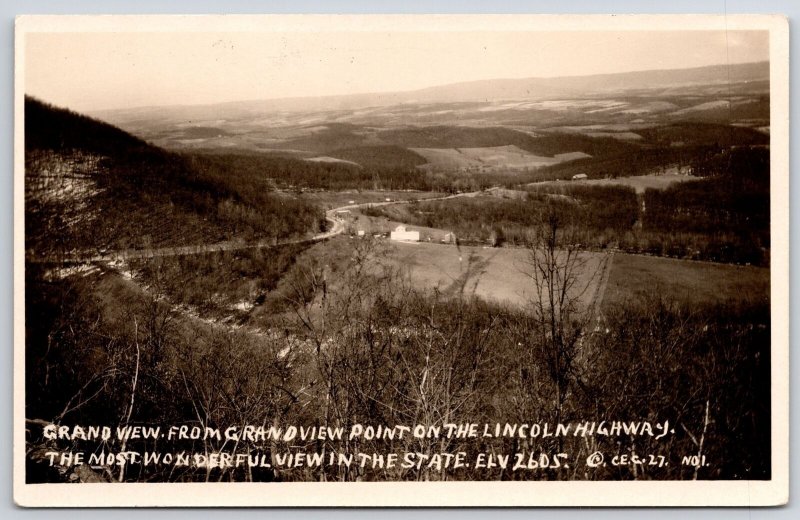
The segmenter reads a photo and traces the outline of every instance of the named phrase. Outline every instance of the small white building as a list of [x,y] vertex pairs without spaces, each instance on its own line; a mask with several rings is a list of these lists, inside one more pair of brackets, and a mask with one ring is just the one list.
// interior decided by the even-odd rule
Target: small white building
[[412,242],[419,242],[420,238],[420,231],[408,231],[404,225],[399,225],[395,230],[391,232],[390,237],[391,240],[399,241]]
[[586,179],[588,178],[586,174],[577,174],[572,176],[572,180],[579,180]]

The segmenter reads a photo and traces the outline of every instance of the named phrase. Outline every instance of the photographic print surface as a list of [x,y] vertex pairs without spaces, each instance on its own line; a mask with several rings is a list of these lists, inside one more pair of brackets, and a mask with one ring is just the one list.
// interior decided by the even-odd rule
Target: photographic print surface
[[788,31],[784,18],[757,16],[588,17],[420,16],[118,17],[23,17],[17,22],[15,483],[17,501],[26,505],[737,505],[780,504],[788,491],[788,191]]

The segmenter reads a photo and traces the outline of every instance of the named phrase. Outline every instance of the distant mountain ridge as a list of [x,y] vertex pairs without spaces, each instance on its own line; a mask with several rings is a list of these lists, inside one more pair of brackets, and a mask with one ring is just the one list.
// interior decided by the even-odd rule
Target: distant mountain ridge
[[330,96],[238,101],[199,105],[156,107],[144,107],[90,112],[93,116],[112,122],[129,121],[141,118],[153,120],[165,119],[198,120],[245,117],[260,113],[326,110],[350,110],[406,104],[485,102],[509,100],[542,100],[587,97],[615,92],[636,91],[671,88],[689,85],[737,83],[763,81],[769,81],[769,61],[728,65],[717,65],[683,69],[651,70],[581,76],[572,76],[545,78],[539,77],[516,79],[496,79],[454,83],[405,92],[370,93]]
[[668,70],[652,70],[570,77],[483,80],[433,87],[418,91],[420,99],[436,102],[444,101],[443,96],[457,97],[461,101],[496,101],[506,99],[539,99],[556,97],[583,96],[614,91],[669,87],[690,84],[735,83],[746,81],[769,80],[769,62],[758,62],[730,66],[720,65],[686,69]]

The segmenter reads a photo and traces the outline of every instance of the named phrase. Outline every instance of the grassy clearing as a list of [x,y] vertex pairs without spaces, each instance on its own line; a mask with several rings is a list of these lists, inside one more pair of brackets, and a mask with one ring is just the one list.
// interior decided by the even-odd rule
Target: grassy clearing
[[[603,307],[629,301],[656,287],[665,298],[697,308],[705,306],[731,303],[753,305],[769,301],[769,270],[765,268],[748,267],[615,253],[607,286],[603,296]],[[527,250],[515,248],[460,247],[421,243],[417,244],[391,244],[389,260],[396,266],[405,270],[413,284],[420,288],[435,288],[453,296],[463,287],[465,292],[489,301],[523,306],[535,294],[530,279],[523,273]],[[582,282],[576,285],[587,288],[581,301],[588,306],[596,293],[603,253],[585,253],[586,263]]]
[[769,302],[770,293],[770,274],[767,268],[740,266],[625,254],[615,254],[603,305],[622,304],[655,288],[666,298],[693,306],[700,306],[706,304],[721,304],[730,302],[753,303]]
[[273,293],[283,275],[294,263],[297,256],[309,246],[303,244],[292,244],[273,248],[216,252],[211,253],[133,261],[130,266],[138,281],[159,293],[167,295],[173,303],[191,306],[204,316],[245,319],[252,308],[264,304],[268,299],[277,297]]
[[462,148],[412,148],[413,151],[424,157],[429,162],[424,168],[436,170],[464,170],[483,171],[536,168],[544,166],[577,159],[584,159],[590,156],[582,152],[576,152],[557,154],[551,157],[537,155],[513,145],[505,146]]
[[[679,183],[695,181],[702,178],[686,175],[682,175],[675,173],[668,173],[664,174],[656,174],[604,179],[586,179],[569,181],[569,185],[610,186],[624,186],[633,188],[637,194],[642,194],[647,189],[657,189],[662,190]],[[532,183],[528,186],[544,187],[551,186],[562,186],[565,184],[561,181],[548,181],[546,182]]]
[[313,162],[319,162],[326,163],[324,162],[333,163],[341,163],[360,167],[361,165],[355,162],[338,158],[326,156],[318,156],[314,157],[305,159],[306,161]]
[[[492,302],[523,306],[535,296],[535,290],[529,277],[525,274],[528,253],[525,249],[511,248],[460,247],[425,243],[411,244],[389,243],[387,262],[403,271],[414,286],[418,288],[435,289],[447,295],[456,296],[462,292],[466,295],[473,295]],[[576,284],[583,293],[581,299],[586,306],[590,305],[599,280],[598,272],[604,255],[596,253],[584,253],[586,264],[581,282]]]

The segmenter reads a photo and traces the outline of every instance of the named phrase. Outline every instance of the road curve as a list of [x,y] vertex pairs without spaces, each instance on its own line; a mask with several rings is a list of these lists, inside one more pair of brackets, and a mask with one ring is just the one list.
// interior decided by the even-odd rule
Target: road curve
[[345,229],[344,221],[335,214],[340,211],[400,204],[408,204],[418,201],[439,201],[462,197],[474,197],[482,193],[493,191],[499,188],[490,188],[482,191],[459,193],[440,197],[423,199],[398,200],[352,204],[338,207],[326,211],[325,218],[331,223],[331,227],[328,231],[306,238],[280,241],[272,240],[264,240],[248,243],[240,241],[228,241],[209,244],[142,249],[134,249],[111,251],[95,255],[70,255],[33,256],[26,253],[26,262],[36,264],[45,264],[66,265],[102,262],[112,262],[163,257],[183,256],[216,252],[268,248],[286,245],[319,242],[333,237],[343,233]]

